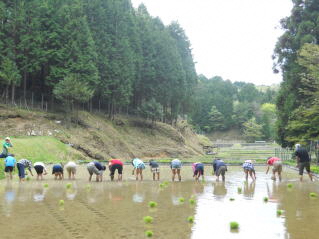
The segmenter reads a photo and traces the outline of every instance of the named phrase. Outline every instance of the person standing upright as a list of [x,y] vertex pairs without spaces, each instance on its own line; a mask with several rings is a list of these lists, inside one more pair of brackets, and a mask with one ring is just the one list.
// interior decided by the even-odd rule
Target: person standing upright
[[300,146],[302,145],[296,143],[295,148],[296,149],[295,154],[297,162],[297,166],[299,169],[300,181],[304,180],[303,179],[303,174],[305,168],[311,181],[313,181],[313,176],[310,170],[310,161],[311,161],[308,153],[306,149]]

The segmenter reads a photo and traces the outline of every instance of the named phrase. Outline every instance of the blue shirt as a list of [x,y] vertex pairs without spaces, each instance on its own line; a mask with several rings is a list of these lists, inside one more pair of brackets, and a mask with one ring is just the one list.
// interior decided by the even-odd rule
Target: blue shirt
[[98,162],[94,162],[95,167],[100,171],[104,169],[103,168],[102,164]]
[[220,167],[222,166],[226,166],[225,162],[221,160],[214,160],[213,164],[214,172],[217,172]]
[[13,168],[14,164],[15,166],[16,160],[15,158],[11,156],[7,156],[5,160],[4,159],[6,168],[8,166],[12,166]]

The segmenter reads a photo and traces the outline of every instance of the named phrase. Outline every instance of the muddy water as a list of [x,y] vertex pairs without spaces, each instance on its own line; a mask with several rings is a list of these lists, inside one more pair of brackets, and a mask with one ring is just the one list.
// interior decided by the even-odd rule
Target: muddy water
[[[109,178],[105,176],[106,182],[100,183],[88,183],[88,176],[84,168],[80,169],[76,181],[55,182],[50,175],[42,182],[31,181],[19,184],[16,179],[10,183],[4,180],[0,182],[0,238],[30,238],[34,239],[47,238],[130,238],[135,239],[145,238],[144,232],[151,229],[154,233],[153,238],[177,239],[236,238],[285,238],[296,239],[319,238],[319,199],[309,199],[309,192],[319,192],[318,182],[310,183],[307,178],[302,184],[297,181],[297,173],[286,168],[283,183],[272,182],[269,175],[264,174],[264,168],[257,168],[257,181],[245,183],[243,179],[243,173],[239,167],[231,167],[226,177],[226,183],[216,182],[214,178],[208,175],[204,183],[193,183],[190,167],[183,167],[183,183],[170,183],[167,187],[161,188],[158,182],[152,182],[149,170],[145,170],[145,182],[135,182],[130,170],[131,166],[126,166],[124,181],[120,183],[116,182],[109,182]],[[166,167],[162,167],[161,175],[163,180],[169,181],[171,171]],[[229,224],[232,220],[239,223],[240,227],[239,231],[230,231]],[[152,225],[146,225],[143,221],[143,216],[151,216],[155,219]],[[197,199],[197,206],[191,206],[187,200],[194,195]],[[158,202],[157,209],[149,209],[148,204],[150,200]],[[194,216],[195,220],[193,226],[186,221],[188,216]],[[277,216],[277,209],[284,210],[283,215]],[[287,190],[287,183],[292,183],[294,187]],[[243,189],[241,195],[236,191],[239,186]],[[72,183],[71,189],[66,189],[66,183]],[[262,201],[265,196],[269,197],[269,203]],[[179,202],[180,197],[186,198],[184,203]],[[64,206],[59,205],[59,200],[64,200]],[[43,187],[43,183],[48,183],[48,188]]]

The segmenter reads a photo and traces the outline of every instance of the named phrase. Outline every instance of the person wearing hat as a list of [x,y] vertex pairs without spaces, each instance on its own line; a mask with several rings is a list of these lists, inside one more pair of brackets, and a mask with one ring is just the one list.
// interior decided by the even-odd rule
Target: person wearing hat
[[313,177],[311,172],[310,169],[310,161],[311,161],[308,153],[306,149],[302,147],[301,146],[300,144],[296,144],[295,146],[296,152],[295,150],[295,154],[297,162],[297,166],[299,169],[300,181],[304,180],[303,179],[303,174],[305,168],[311,181],[313,181]]
[[13,147],[13,146],[9,137],[6,137],[4,142],[3,145],[3,149],[1,155],[0,153],[0,158],[7,158],[5,157],[12,155],[10,154],[9,153],[9,148],[12,147]]

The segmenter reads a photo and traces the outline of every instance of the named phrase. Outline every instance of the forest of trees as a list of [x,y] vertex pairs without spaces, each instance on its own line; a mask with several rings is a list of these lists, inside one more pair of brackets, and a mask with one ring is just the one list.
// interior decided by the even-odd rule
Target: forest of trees
[[146,118],[171,123],[177,119],[178,115],[184,115],[190,111],[191,101],[193,90],[197,83],[197,76],[192,56],[190,43],[184,31],[176,21],[165,27],[160,19],[151,17],[144,5],[140,5],[137,10],[133,8],[130,0],[5,0],[0,2],[0,96],[3,101],[14,104],[18,102],[27,105],[27,99],[32,98],[32,102],[49,102],[48,106],[52,109],[58,108],[62,102],[65,110],[85,105],[87,110],[98,109],[105,111],[111,118],[118,113],[139,114]]
[[275,71],[281,70],[283,74],[283,78],[276,104],[278,110],[277,133],[278,137],[277,140],[283,147],[291,146],[295,143],[308,143],[311,141],[319,139],[319,50],[318,42],[319,38],[319,0],[293,0],[293,8],[289,17],[282,19],[281,23],[282,27],[285,31],[278,41],[274,53],[275,65],[274,67]]
[[275,105],[274,105],[277,93],[276,88],[268,87],[264,89],[258,89],[253,83],[237,82],[232,83],[230,80],[224,80],[220,77],[215,77],[208,79],[204,76],[199,76],[199,81],[194,94],[194,109],[191,115],[192,124],[200,131],[208,133],[216,131],[222,131],[232,129],[238,129],[242,131],[247,141],[252,142],[256,140],[269,140],[274,139],[275,135],[274,125],[276,120]]

